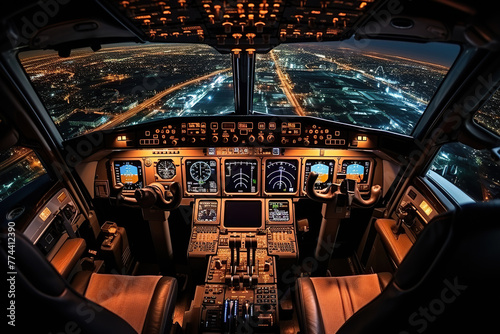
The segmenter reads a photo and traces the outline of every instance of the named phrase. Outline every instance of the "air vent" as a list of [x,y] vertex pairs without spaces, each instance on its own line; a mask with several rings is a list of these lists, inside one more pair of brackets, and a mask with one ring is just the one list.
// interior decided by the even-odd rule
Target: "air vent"
[[7,213],[6,218],[9,221],[14,221],[18,219],[24,212],[25,211],[25,207],[21,206],[19,207],[17,207],[11,210]]
[[98,24],[95,22],[82,22],[84,23],[79,23],[74,25],[73,28],[75,31],[79,32],[83,32],[92,31],[98,29]]

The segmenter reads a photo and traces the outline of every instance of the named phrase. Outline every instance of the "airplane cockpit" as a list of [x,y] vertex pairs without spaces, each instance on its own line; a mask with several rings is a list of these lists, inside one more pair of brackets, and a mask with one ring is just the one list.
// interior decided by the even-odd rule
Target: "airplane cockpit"
[[482,333],[496,327],[496,299],[500,297],[500,224],[500,17],[491,2],[463,0],[19,0],[5,5],[1,15],[0,52],[0,207],[2,263],[7,276],[5,321],[9,332],[189,334],[200,333],[438,333],[465,330]]

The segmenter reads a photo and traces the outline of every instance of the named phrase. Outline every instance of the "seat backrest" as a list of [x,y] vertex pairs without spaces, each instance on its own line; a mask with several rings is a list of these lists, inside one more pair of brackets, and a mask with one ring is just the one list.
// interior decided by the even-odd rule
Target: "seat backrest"
[[463,332],[468,329],[473,329],[477,333],[497,331],[500,290],[500,199],[488,202],[469,204],[456,210],[437,217],[425,228],[401,264],[390,283],[378,297],[354,314],[341,328],[337,333],[444,333]]
[[[8,312],[8,321],[14,320],[16,332],[23,333],[35,332],[40,333],[101,333],[105,334],[114,333],[136,333],[134,329],[125,321],[113,313],[87,299],[77,292],[68,284],[35,246],[28,239],[18,232],[8,233],[2,231],[0,238],[0,253],[3,268],[10,268],[7,274],[8,283],[14,294],[8,301],[9,305],[14,304]],[[14,264],[15,268],[9,266]]]

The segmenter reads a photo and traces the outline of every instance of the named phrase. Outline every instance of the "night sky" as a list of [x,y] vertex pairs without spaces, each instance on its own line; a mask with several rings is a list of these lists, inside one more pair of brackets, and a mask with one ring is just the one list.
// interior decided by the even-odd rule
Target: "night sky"
[[449,67],[452,65],[460,50],[459,46],[455,44],[434,42],[424,43],[392,41],[374,40],[364,40],[356,41],[352,39],[340,42],[332,42],[336,45],[347,48],[361,50],[359,51],[377,52],[410,58],[429,62]]

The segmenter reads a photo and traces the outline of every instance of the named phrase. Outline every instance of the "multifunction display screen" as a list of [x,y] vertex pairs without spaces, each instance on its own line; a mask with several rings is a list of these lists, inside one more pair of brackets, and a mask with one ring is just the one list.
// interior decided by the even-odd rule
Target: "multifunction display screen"
[[203,200],[198,202],[197,222],[213,222],[217,221],[217,216],[218,202],[216,201],[207,200]]
[[133,190],[141,188],[144,186],[143,181],[143,174],[141,161],[137,160],[123,161],[117,161],[117,160],[113,162],[113,165],[116,184],[120,183],[124,185],[123,190]]
[[262,223],[262,201],[254,201],[248,200],[246,201],[225,201],[224,214],[223,218],[224,220],[224,227],[229,228],[257,228],[261,227]]
[[337,174],[337,180],[350,179],[354,180],[361,184],[366,184],[369,180],[368,181],[370,170],[371,164],[369,160],[343,160],[340,171]]
[[217,193],[217,178],[217,160],[208,159],[200,160],[190,159],[185,161],[186,175],[186,191],[189,193]]
[[325,189],[332,184],[334,180],[335,170],[335,160],[332,159],[328,160],[327,159],[321,160],[311,159],[306,161],[305,165],[304,178],[304,191],[307,181],[310,172],[315,172],[319,175],[316,181],[314,186],[315,190],[321,190]]
[[287,201],[269,201],[268,208],[268,213],[269,221],[272,222],[286,222],[290,221],[290,213],[289,202]]
[[298,161],[294,159],[280,160],[282,159],[271,159],[266,161],[265,170],[265,193],[294,193],[297,191],[298,177]]

